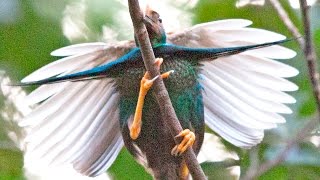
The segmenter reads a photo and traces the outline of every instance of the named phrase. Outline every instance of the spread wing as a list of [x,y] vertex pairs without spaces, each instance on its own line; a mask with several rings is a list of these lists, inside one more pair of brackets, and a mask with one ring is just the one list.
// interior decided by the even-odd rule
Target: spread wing
[[[296,91],[298,87],[284,78],[296,76],[299,71],[287,65],[272,59],[288,59],[297,55],[294,51],[278,45],[268,47],[247,51],[240,54],[223,57],[213,60],[202,61],[200,80],[203,87],[203,97],[205,109],[205,121],[208,126],[226,140],[235,145],[241,147],[248,148],[257,144],[263,139],[264,134],[264,130],[276,127],[278,123],[284,123],[285,119],[279,114],[287,114],[292,112],[285,104],[295,102],[294,98],[284,92],[289,91]],[[208,47],[215,48],[241,46],[277,41],[285,39],[283,35],[260,29],[247,27],[252,23],[248,20],[236,19],[230,19],[201,24],[195,26],[182,32],[169,35],[168,39],[174,44],[190,47]]]
[[[118,111],[119,95],[114,87],[114,82],[110,79],[104,79],[74,82],[64,82],[53,84],[42,85],[27,96],[26,102],[30,104],[35,104],[36,108],[28,115],[24,119],[20,124],[28,130],[28,134],[25,140],[26,144],[25,153],[25,161],[26,165],[34,163],[37,159],[48,163],[55,164],[66,163],[71,164],[81,173],[91,176],[95,176],[102,173],[111,166],[123,146],[123,142],[119,126],[119,115]],[[67,56],[43,67],[28,76],[21,81],[25,83],[44,79],[58,75],[59,76],[90,69],[97,66],[107,63],[120,57],[133,47],[135,43],[129,42],[120,42],[120,43],[108,46],[104,43],[89,43],[74,45],[56,50],[51,54],[57,56]]]

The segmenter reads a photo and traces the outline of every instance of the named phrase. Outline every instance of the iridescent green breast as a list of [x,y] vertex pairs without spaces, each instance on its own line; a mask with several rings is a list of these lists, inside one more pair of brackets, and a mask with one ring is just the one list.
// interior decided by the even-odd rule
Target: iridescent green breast
[[[161,66],[161,73],[163,73],[171,70],[175,70],[164,82],[177,115],[181,123],[187,125],[192,121],[196,124],[201,121],[203,112],[201,90],[201,88],[198,82],[198,71],[197,64],[193,64],[193,61],[177,59],[173,59],[169,56],[164,58],[164,62]],[[133,64],[129,68],[123,69],[116,79],[117,88],[121,98],[120,101],[120,114],[121,124],[123,124],[134,112],[138,97],[140,86],[140,82],[145,72],[142,62],[141,65]],[[155,108],[159,108],[151,88],[146,97],[143,115]]]

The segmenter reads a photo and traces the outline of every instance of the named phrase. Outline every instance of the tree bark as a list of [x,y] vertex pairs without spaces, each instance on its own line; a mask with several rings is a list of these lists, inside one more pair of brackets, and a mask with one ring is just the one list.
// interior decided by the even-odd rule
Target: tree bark
[[[143,21],[144,16],[140,8],[138,0],[128,0],[129,10],[131,18],[133,23],[135,34],[139,44],[144,63],[147,70],[150,73],[151,77],[155,77],[161,73],[159,71],[154,64],[155,57],[153,51],[147,31]],[[154,82],[153,87],[154,92],[161,110],[161,114],[165,122],[164,122],[170,129],[171,135],[174,137],[180,133],[183,130],[176,115],[171,102],[169,96],[161,77]],[[202,180],[207,179],[199,164],[194,153],[192,148],[188,148],[182,155],[192,176],[196,180]],[[180,144],[175,138],[176,144]]]

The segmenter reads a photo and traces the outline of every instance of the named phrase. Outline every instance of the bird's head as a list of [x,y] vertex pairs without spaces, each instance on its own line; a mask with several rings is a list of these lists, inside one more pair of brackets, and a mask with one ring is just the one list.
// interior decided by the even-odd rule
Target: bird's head
[[153,10],[148,6],[147,7],[145,13],[144,22],[146,26],[149,36],[152,46],[155,47],[161,44],[167,43],[166,42],[166,34],[162,24],[162,20],[157,12]]

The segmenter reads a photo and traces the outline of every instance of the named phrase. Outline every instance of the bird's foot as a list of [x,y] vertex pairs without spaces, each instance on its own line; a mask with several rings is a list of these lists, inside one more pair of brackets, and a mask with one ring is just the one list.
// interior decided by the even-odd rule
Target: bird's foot
[[188,129],[186,129],[184,130],[178,134],[175,138],[183,137],[183,139],[179,145],[177,145],[172,149],[171,154],[175,156],[180,156],[181,154],[187,150],[187,148],[192,146],[195,141],[195,134],[191,131]]
[[[158,76],[157,76],[152,79],[151,78],[149,72],[147,71],[144,75],[141,81],[140,86],[140,90],[137,104],[133,122],[130,128],[130,137],[135,140],[136,139],[137,139],[139,135],[141,130],[141,126],[142,122],[141,123],[142,115],[142,111],[144,103],[144,100],[147,93],[152,86],[154,81],[158,78],[160,77]],[[162,58],[156,58],[155,63],[158,68],[160,68],[161,64],[162,64],[163,60]],[[169,71],[160,75],[162,78],[166,78],[174,71]]]

